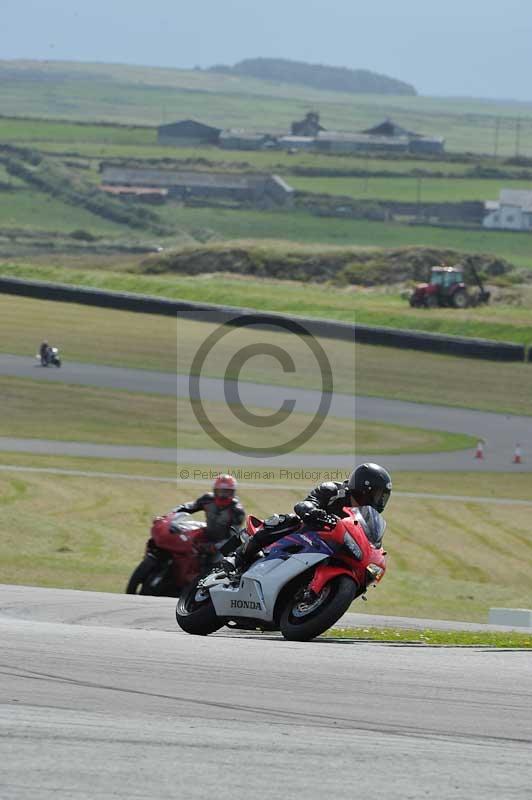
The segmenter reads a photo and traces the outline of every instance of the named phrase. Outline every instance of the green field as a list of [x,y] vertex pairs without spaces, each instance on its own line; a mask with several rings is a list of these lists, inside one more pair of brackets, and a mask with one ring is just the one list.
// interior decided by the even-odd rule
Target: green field
[[165,221],[191,233],[199,232],[200,236],[233,240],[281,240],[300,243],[392,248],[410,246],[419,246],[456,249],[471,253],[487,253],[504,258],[516,265],[530,269],[532,265],[531,235],[527,233],[503,232],[482,230],[476,231],[439,228],[421,225],[406,226],[395,223],[383,223],[364,220],[315,217],[303,211],[292,212],[244,210],[240,211],[164,206],[158,210]]
[[319,110],[323,125],[330,130],[361,130],[391,116],[401,125],[428,135],[444,135],[449,150],[493,153],[495,148],[495,120],[499,120],[499,155],[514,155],[516,148],[516,119],[520,120],[520,153],[532,155],[532,106],[528,104],[479,100],[377,95],[354,95],[321,91],[293,85],[273,83],[201,71],[186,71],[104,64],[19,62],[4,62],[0,65],[18,72],[17,79],[0,83],[0,101],[3,113],[7,115],[87,120],[108,120],[129,123],[155,125],[176,119],[195,118],[222,127],[284,130],[289,131],[292,120],[301,118],[310,107]]
[[125,226],[104,219],[84,209],[67,203],[38,191],[26,188],[13,192],[0,192],[0,228],[25,228],[32,231],[56,231],[66,233],[79,229],[89,230],[96,235],[109,236],[113,237],[124,236]]
[[498,200],[500,190],[503,186],[517,190],[522,189],[531,190],[532,181],[472,179],[426,178],[419,180],[414,176],[410,177],[385,178],[381,177],[344,177],[338,178],[289,176],[289,182],[296,190],[314,193],[344,196],[360,200],[387,200],[408,203],[454,203],[468,201]]
[[163,221],[175,230],[175,238],[167,238],[145,231],[133,231],[125,226],[107,221],[81,208],[69,206],[42,193],[24,191],[19,193],[0,193],[0,227],[13,227],[39,230],[71,232],[81,228],[97,234],[115,235],[119,239],[163,245],[167,248],[181,242],[186,235],[198,241],[282,240],[289,246],[295,243],[363,247],[377,247],[394,248],[412,246],[450,248],[468,253],[484,253],[507,260],[517,266],[532,269],[531,240],[530,234],[481,230],[477,231],[439,228],[425,225],[411,226],[362,220],[316,217],[305,211],[284,212],[280,211],[234,210],[215,208],[192,208],[170,205],[158,207],[156,212]]

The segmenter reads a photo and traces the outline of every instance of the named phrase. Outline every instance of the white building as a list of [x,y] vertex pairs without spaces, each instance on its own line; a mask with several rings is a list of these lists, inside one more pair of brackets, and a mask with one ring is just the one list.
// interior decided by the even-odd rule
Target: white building
[[486,215],[483,221],[483,226],[492,229],[500,229],[524,231],[532,231],[532,190],[501,189],[498,201],[489,201],[485,203]]

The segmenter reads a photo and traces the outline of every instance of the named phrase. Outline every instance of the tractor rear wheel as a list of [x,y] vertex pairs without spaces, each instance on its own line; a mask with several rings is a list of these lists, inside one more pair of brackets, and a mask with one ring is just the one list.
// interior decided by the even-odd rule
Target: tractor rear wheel
[[459,309],[463,309],[467,307],[469,303],[468,295],[465,290],[461,289],[455,292],[452,298],[452,304],[455,308]]

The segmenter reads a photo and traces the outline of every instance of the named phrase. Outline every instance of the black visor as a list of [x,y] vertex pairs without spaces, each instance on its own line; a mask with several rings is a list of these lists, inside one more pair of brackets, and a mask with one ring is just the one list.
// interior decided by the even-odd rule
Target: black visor
[[389,499],[391,492],[391,490],[387,488],[377,488],[372,491],[372,501],[371,505],[379,512],[381,513],[384,509]]

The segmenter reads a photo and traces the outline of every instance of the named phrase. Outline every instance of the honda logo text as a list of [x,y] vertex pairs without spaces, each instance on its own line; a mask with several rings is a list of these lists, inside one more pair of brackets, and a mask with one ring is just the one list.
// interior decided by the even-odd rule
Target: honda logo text
[[251,601],[235,600],[231,600],[231,608],[243,609],[260,610],[262,609],[260,602]]

